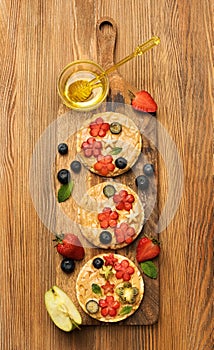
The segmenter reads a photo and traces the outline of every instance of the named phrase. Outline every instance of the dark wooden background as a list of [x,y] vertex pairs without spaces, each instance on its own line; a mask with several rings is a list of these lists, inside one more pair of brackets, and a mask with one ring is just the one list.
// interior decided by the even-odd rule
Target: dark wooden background
[[[211,2],[195,0],[191,1],[174,0],[170,1],[140,0],[45,0],[1,0],[0,5],[0,98],[1,119],[0,136],[1,143],[0,162],[1,277],[1,350],[93,349],[172,350],[210,350],[212,346],[211,330],[213,325],[211,311],[212,239],[214,230],[212,212],[212,66],[211,43],[212,31]],[[179,208],[173,220],[161,234],[162,252],[160,259],[160,321],[152,326],[133,326],[85,327],[80,331],[66,334],[57,329],[50,320],[44,306],[44,294],[55,282],[55,251],[51,248],[52,236],[40,221],[34,209],[29,192],[28,175],[31,157],[34,147],[41,134],[50,123],[55,120],[60,103],[56,89],[56,78],[62,67],[74,59],[85,58],[96,60],[96,45],[95,28],[96,20],[103,16],[110,16],[117,22],[119,29],[116,52],[116,61],[130,53],[136,45],[156,34],[161,37],[161,46],[142,57],[119,68],[125,79],[138,88],[150,91],[159,105],[158,118],[175,142],[183,163],[184,173],[184,190]],[[167,171],[160,156],[159,183],[159,207],[163,209],[167,194]]]

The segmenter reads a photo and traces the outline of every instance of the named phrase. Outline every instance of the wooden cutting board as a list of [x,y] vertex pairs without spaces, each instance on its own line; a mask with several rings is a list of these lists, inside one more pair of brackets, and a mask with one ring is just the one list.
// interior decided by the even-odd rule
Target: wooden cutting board
[[[139,128],[148,138],[142,135],[142,153],[136,165],[137,169],[142,169],[144,164],[149,162],[153,164],[155,168],[155,176],[150,179],[150,185],[149,190],[141,195],[141,199],[145,207],[145,211],[146,221],[142,232],[136,241],[127,247],[114,252],[128,257],[138,265],[135,258],[135,252],[137,243],[144,233],[151,234],[156,237],[158,217],[157,199],[158,177],[157,151],[153,144],[148,140],[157,138],[154,116],[137,112],[132,110],[131,117]],[[143,300],[138,310],[126,320],[120,323],[124,325],[151,325],[158,321],[159,307],[159,275],[157,279],[151,279],[143,275],[145,286],[145,292]],[[114,64],[114,51],[116,42],[117,28],[116,24],[110,17],[104,17],[99,20],[96,26],[98,62],[105,69]],[[110,88],[107,100],[108,103],[102,105],[100,110],[112,110],[121,113],[125,112],[124,104],[131,105],[131,93],[136,93],[137,89],[133,87],[116,71],[109,76]],[[85,249],[86,255],[83,261],[76,263],[75,271],[70,276],[63,273],[60,267],[62,258],[57,254],[56,280],[56,284],[64,290],[71,298],[76,305],[78,305],[75,293],[75,285],[77,276],[81,268],[89,259],[98,254],[108,251],[91,247]],[[134,171],[130,171],[118,177],[118,181],[127,185],[136,191],[135,180],[136,175]],[[81,181],[85,181],[88,188],[106,180],[87,171]],[[71,116],[72,123],[74,123],[78,116],[78,126],[80,122],[81,114],[77,114],[61,104],[57,116],[61,116],[65,113]],[[93,319],[84,313],[80,307],[78,307],[83,319],[83,325],[102,325],[102,323]],[[75,146],[76,142],[75,135],[72,139],[73,147],[71,146],[72,151],[69,153],[70,163],[76,156],[76,151]],[[84,113],[84,119],[93,116],[94,110],[88,113]],[[71,209],[76,210],[72,206],[72,200],[69,199],[66,205],[71,205]],[[59,228],[61,218],[56,218]],[[154,261],[158,268],[158,257]],[[67,141],[60,139],[59,142]],[[57,172],[55,168],[55,177]],[[151,213],[151,206],[153,209]]]

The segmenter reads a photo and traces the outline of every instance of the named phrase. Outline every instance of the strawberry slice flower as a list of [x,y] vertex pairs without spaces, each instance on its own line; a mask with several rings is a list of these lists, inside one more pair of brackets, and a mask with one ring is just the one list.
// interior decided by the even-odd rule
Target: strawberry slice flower
[[113,253],[108,254],[110,255],[104,256],[105,262],[105,266],[109,266],[110,264],[110,266],[114,266],[114,265],[118,260],[119,259],[115,258]]
[[84,153],[84,156],[88,158],[92,156],[94,156],[96,158],[101,155],[102,145],[103,144],[99,141],[96,141],[96,139],[92,137],[91,137],[87,139],[88,140],[83,142],[81,147]]
[[108,315],[112,317],[116,316],[118,309],[120,306],[120,302],[116,301],[113,296],[106,296],[106,298],[104,299],[100,299],[99,301],[99,305],[101,308],[101,312],[102,316],[106,317]]
[[105,284],[106,285],[104,285],[100,287],[104,290],[104,294],[113,293],[114,293],[114,289],[115,285],[110,283],[108,280]]
[[124,222],[120,224],[122,225],[116,227],[114,231],[116,238],[116,239],[118,243],[122,243],[125,242],[129,244],[130,243],[133,241],[133,237],[135,234],[136,233],[134,228],[128,225],[128,224]]
[[96,136],[102,137],[106,136],[106,134],[110,127],[108,123],[105,123],[101,117],[98,118],[90,124],[89,129],[90,127],[90,135],[94,137],[98,137]]
[[119,193],[115,193],[115,195],[113,197],[113,201],[114,201],[116,205],[116,209],[119,210],[123,210],[130,211],[132,209],[133,203],[135,200],[134,196],[131,194],[127,194],[129,193],[125,190],[121,190]]
[[100,226],[105,229],[109,227],[115,227],[117,224],[117,220],[119,216],[117,212],[116,211],[112,211],[111,208],[105,207],[102,212],[98,214],[98,219],[100,222]]
[[95,170],[99,172],[101,175],[105,176],[111,172],[115,169],[115,165],[112,163],[113,159],[114,158],[110,155],[104,156],[100,155],[97,157],[97,161],[93,166]]
[[116,271],[116,278],[119,279],[123,279],[125,281],[129,281],[131,279],[131,275],[134,273],[134,269],[133,267],[129,265],[129,261],[125,259],[120,263],[115,263],[114,268]]

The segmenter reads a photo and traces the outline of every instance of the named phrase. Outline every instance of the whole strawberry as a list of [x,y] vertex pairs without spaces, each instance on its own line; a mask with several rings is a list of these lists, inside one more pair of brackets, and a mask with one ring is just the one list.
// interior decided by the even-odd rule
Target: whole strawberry
[[136,258],[138,262],[141,262],[153,259],[154,258],[159,255],[160,251],[160,246],[158,241],[154,238],[146,236],[143,236],[138,243],[136,250]]
[[64,257],[69,258],[75,260],[81,260],[85,257],[85,252],[83,247],[78,237],[72,233],[68,233],[68,234],[57,235],[55,240],[53,240],[57,242],[56,248],[58,253],[62,255]]

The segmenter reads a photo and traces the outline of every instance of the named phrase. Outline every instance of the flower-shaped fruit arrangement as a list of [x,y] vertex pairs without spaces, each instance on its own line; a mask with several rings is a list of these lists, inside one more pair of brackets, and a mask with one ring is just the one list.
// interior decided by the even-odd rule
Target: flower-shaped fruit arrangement
[[100,227],[105,229],[109,227],[115,227],[117,224],[117,220],[119,216],[119,215],[116,211],[112,211],[111,208],[105,207],[102,212],[98,214],[98,219],[100,222]]
[[78,157],[87,169],[88,168],[91,172],[102,176],[111,177],[117,176],[129,170],[135,163],[140,155],[142,147],[142,137],[139,129],[131,119],[124,114],[113,112],[102,112],[94,116],[83,125],[77,132],[77,147]]
[[89,157],[94,156],[96,159],[100,154],[101,156],[102,144],[100,141],[96,141],[96,139],[92,137],[89,137],[86,142],[83,142],[82,147],[85,157]]
[[101,155],[99,155],[97,159],[97,161],[94,165],[94,169],[100,173],[100,175],[106,176],[107,175],[115,169],[115,165],[111,162],[113,162],[113,157],[110,155],[105,156]]
[[127,194],[129,193],[125,190],[121,190],[119,193],[115,193],[113,200],[116,204],[116,209],[121,210],[131,211],[129,210],[132,209],[132,204],[135,200],[134,196],[131,194]]
[[101,254],[88,261],[83,267],[78,276],[76,288],[77,290],[77,297],[80,304],[84,311],[92,317],[105,322],[116,322],[126,318],[135,312],[135,311],[140,305],[144,291],[144,286],[142,278],[138,269],[132,261],[125,257],[117,254],[109,253],[108,255]]
[[90,126],[90,135],[94,137],[98,136],[100,137],[104,137],[109,129],[110,128],[109,123],[105,123],[101,117],[100,117],[95,120],[96,121],[91,122],[89,128]]

